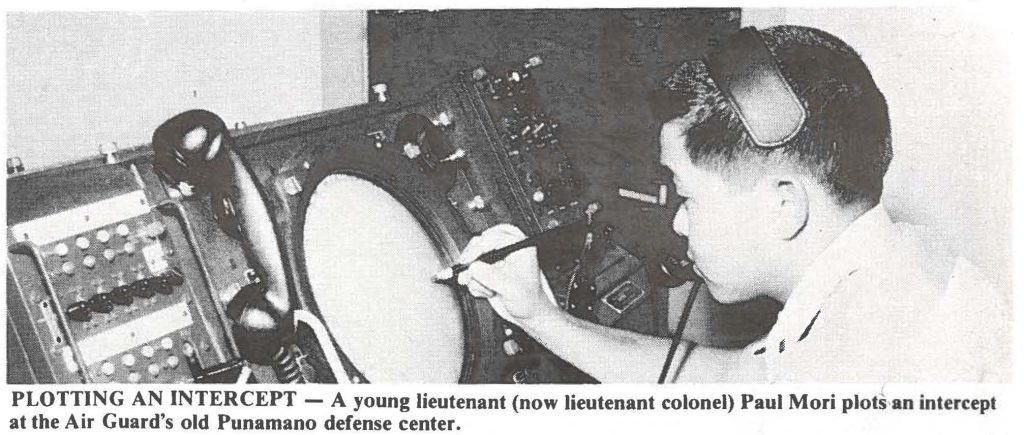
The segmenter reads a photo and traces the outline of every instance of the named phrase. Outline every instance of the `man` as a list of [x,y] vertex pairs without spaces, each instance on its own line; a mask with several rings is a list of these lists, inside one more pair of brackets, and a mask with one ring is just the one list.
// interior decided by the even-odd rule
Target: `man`
[[[656,106],[664,121],[660,132],[661,163],[670,170],[683,203],[673,222],[674,230],[689,239],[689,255],[714,298],[726,304],[766,295],[785,303],[769,335],[739,351],[685,345],[675,354],[670,381],[795,382],[1003,381],[1009,354],[1007,314],[1002,303],[966,261],[935,262],[919,242],[898,229],[880,203],[883,178],[892,156],[887,103],[860,57],[841,40],[817,29],[780,25],[761,31],[744,29],[703,60],[687,61],[665,82]],[[475,296],[488,298],[497,312],[568,361],[603,382],[652,382],[658,379],[671,341],[597,325],[567,315],[549,302],[550,288],[537,266],[535,250],[523,250],[494,265],[475,263],[458,278]],[[520,230],[503,224],[486,231],[467,245],[460,261],[470,261],[487,251],[522,239]]]

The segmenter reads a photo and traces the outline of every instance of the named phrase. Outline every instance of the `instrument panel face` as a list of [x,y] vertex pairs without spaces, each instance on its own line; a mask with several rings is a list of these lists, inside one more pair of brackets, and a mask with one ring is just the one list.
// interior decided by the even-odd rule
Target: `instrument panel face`
[[[191,382],[196,368],[225,362],[230,355],[230,346],[209,290],[198,271],[200,267],[178,213],[167,213],[152,205],[146,190],[138,189],[9,225],[9,276],[8,301],[18,337],[45,357],[30,360],[33,382],[80,383],[174,383]],[[33,187],[39,192],[47,191],[45,182]],[[115,173],[120,167],[99,168]]]

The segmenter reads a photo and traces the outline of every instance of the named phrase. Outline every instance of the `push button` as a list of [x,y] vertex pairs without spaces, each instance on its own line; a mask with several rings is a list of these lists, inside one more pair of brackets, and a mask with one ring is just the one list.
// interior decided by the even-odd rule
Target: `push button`
[[139,383],[141,379],[141,377],[138,373],[133,371],[128,374],[128,381],[131,383]]
[[179,366],[180,362],[179,358],[173,355],[168,357],[166,361],[168,368],[173,369],[177,368]]
[[154,356],[155,352],[154,348],[148,345],[146,345],[141,348],[141,353],[144,357],[148,358],[152,358]]
[[55,245],[54,249],[54,253],[59,256],[62,257],[66,256],[69,252],[69,247],[64,243],[62,242]]
[[115,366],[110,362],[104,362],[101,366],[101,371],[104,375],[108,376],[112,376],[114,374],[115,370]]
[[155,363],[151,363],[147,368],[148,373],[153,377],[156,377],[160,375],[161,369],[160,365],[159,365]]
[[96,232],[96,239],[102,243],[106,243],[110,240],[111,236],[111,235],[108,230],[102,229],[101,229]]
[[85,238],[87,237],[80,236],[76,239],[76,245],[79,249],[84,250],[88,249],[90,245],[89,239]]
[[122,237],[126,237],[129,235],[130,231],[129,227],[125,224],[121,222],[115,229],[116,234]]
[[133,354],[124,354],[121,358],[121,363],[126,367],[131,367],[135,365],[136,359]]
[[171,350],[173,347],[173,339],[169,337],[165,337],[161,339],[160,344],[161,348],[165,350]]

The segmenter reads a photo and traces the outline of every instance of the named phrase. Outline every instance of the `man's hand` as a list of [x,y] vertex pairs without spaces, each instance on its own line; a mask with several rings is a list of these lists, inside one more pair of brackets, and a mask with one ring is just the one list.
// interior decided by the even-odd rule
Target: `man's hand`
[[[473,262],[467,270],[458,275],[459,284],[465,285],[474,296],[487,298],[496,312],[505,319],[519,326],[523,323],[542,314],[558,310],[548,283],[538,267],[536,247],[522,249],[491,265],[480,262]],[[501,224],[485,230],[481,235],[472,239],[460,255],[459,263],[468,263],[486,252],[518,242],[526,237],[517,227],[507,224]]]

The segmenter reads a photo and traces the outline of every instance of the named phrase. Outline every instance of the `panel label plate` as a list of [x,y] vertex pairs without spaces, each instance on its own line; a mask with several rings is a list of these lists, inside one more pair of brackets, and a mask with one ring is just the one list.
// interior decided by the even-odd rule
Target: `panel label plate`
[[94,229],[132,218],[149,212],[151,208],[143,191],[137,190],[126,194],[110,198],[10,226],[14,237],[18,242],[29,241],[40,246]]
[[85,364],[90,365],[103,360],[111,356],[131,349],[189,326],[194,322],[185,301],[179,303],[81,340],[78,346]]

